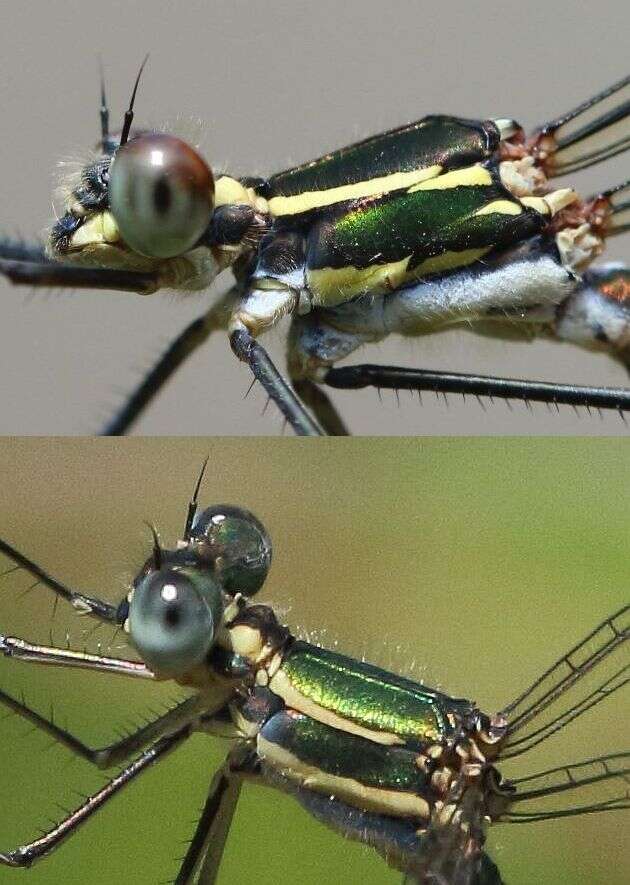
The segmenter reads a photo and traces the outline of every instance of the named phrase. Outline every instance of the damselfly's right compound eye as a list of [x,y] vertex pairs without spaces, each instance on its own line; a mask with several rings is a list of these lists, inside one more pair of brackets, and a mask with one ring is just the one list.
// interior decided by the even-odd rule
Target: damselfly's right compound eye
[[207,509],[200,513],[193,524],[190,536],[191,540],[207,546],[215,566],[215,573],[223,588],[230,594],[241,593],[247,596],[251,596],[258,592],[265,580],[271,564],[272,552],[271,540],[264,526],[254,515],[245,509],[227,505],[218,505]]
[[161,569],[146,575],[135,588],[129,607],[129,630],[132,642],[146,664],[160,676],[177,677],[203,661],[213,645],[215,633],[221,623],[223,609],[222,592],[215,580],[207,574],[190,569]]
[[197,243],[209,224],[213,208],[214,184],[212,172],[202,157],[185,142],[175,136],[159,133],[138,136],[120,147],[112,162],[108,189],[110,208],[125,243],[136,252],[149,257],[168,258],[183,254]]

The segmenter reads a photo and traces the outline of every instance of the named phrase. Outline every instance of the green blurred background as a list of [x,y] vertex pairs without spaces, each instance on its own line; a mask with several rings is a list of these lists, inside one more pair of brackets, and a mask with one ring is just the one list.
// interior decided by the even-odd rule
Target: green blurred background
[[[187,501],[204,455],[211,456],[202,502],[244,504],[265,522],[274,540],[274,564],[261,599],[277,605],[290,625],[312,639],[415,676],[455,694],[473,697],[486,710],[497,710],[599,620],[627,600],[630,480],[630,449],[625,440],[461,439],[308,441],[258,439],[0,440],[1,534],[66,582],[116,602],[148,552],[150,538],[142,520],[154,520],[167,544],[181,535]],[[174,877],[213,771],[226,749],[211,738],[198,736],[120,795],[57,852],[27,873],[1,868],[1,883],[156,883]],[[401,881],[373,852],[347,842],[308,818],[292,799],[266,789],[248,786],[229,840],[220,883],[385,883]],[[630,857],[622,813],[492,830],[488,844],[508,883],[626,883],[630,877]],[[60,814],[58,805],[75,806],[77,793],[97,790],[104,777],[13,715],[0,721],[0,846],[7,849],[34,836]],[[0,660],[0,685],[46,712],[53,702],[56,718],[90,743],[101,744],[178,693],[166,686],[156,687],[112,676],[56,671]],[[0,582],[0,631],[44,642],[54,642],[124,655],[126,650],[107,627],[88,637],[93,625],[59,605],[53,620],[52,594],[40,587],[25,594],[33,580],[16,572]],[[627,747],[628,700],[620,695],[532,753],[526,771]]]

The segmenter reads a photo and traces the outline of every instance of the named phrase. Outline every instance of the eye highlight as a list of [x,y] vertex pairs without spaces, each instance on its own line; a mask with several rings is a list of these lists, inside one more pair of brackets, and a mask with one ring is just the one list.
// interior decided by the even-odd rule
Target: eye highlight
[[187,570],[163,569],[145,576],[135,589],[129,608],[129,627],[131,640],[146,664],[158,674],[166,676],[178,676],[203,660],[212,646],[215,633],[221,622],[223,606],[221,589],[211,576]]
[[201,156],[185,142],[172,135],[156,133],[139,136],[118,149],[111,166],[108,190],[110,207],[124,241],[133,250],[148,257],[167,258],[182,254],[196,244],[208,226],[213,208],[214,183],[211,171]]

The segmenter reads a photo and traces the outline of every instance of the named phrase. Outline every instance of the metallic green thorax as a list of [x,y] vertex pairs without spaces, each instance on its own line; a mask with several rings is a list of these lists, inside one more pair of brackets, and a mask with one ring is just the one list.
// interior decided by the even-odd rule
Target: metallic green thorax
[[274,175],[266,184],[266,196],[292,196],[303,192],[342,187],[370,178],[376,178],[439,164],[444,170],[476,163],[490,157],[498,147],[500,136],[497,128],[491,121],[476,121],[436,115],[372,137],[299,166]]
[[479,211],[499,201],[507,201],[518,209],[518,203],[494,174],[492,184],[472,186],[463,185],[445,189],[418,190],[411,193],[396,193],[366,201],[332,219],[308,255],[310,267],[362,267],[396,261],[409,257],[407,270],[411,271],[425,259],[448,252],[456,252],[485,247],[500,248],[535,235],[543,227],[545,220],[539,213],[523,207],[518,215],[494,211],[478,215]]
[[369,787],[411,792],[421,796],[428,787],[428,776],[418,767],[416,754],[399,746],[386,748],[369,740],[332,728],[303,715],[282,715],[274,717],[264,731],[265,740],[276,743],[304,763],[336,777],[351,778]]
[[[266,205],[271,227],[257,261],[254,276],[261,289],[283,290],[287,286],[306,290],[310,307],[332,308],[366,294],[382,296],[430,276],[448,273],[475,263],[540,233],[548,223],[548,208],[521,201],[501,180],[500,161],[501,132],[496,122],[467,120],[433,115],[410,125],[373,137],[277,175],[254,186]],[[250,319],[247,313],[240,319],[247,324]]]
[[393,734],[412,745],[430,740],[439,740],[452,733],[457,722],[474,710],[474,705],[467,700],[453,699],[434,690],[423,687],[412,681],[386,672],[377,667],[297,640],[284,657],[281,669],[283,674],[301,695],[320,707],[367,729]]

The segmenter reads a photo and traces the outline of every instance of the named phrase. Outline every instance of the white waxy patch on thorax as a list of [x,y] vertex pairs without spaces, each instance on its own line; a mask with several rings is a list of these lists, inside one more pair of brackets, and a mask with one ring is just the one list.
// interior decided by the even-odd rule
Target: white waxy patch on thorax
[[569,294],[574,284],[566,269],[550,256],[542,255],[536,258],[511,262],[483,271],[465,271],[445,277],[437,277],[392,294],[384,299],[382,316],[383,332],[421,333],[442,325],[483,318],[487,313],[543,304],[557,304]]

